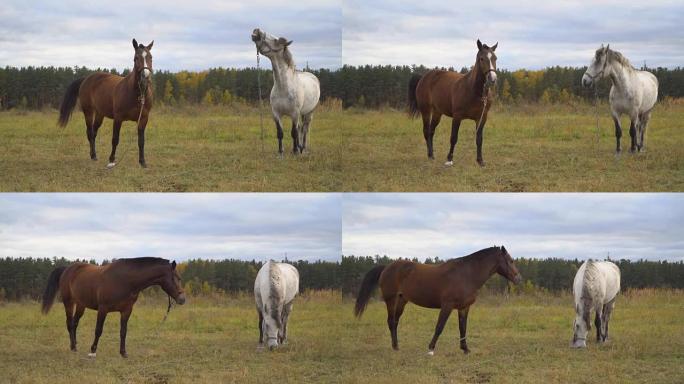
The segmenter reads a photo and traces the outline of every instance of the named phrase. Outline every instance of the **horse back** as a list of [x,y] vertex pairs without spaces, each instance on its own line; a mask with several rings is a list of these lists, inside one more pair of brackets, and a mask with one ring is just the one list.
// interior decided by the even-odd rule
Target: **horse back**
[[109,118],[114,118],[114,98],[116,87],[124,78],[120,76],[102,72],[89,75],[83,82],[79,91],[79,97],[82,109],[86,111],[90,110]]
[[452,92],[457,83],[465,76],[455,71],[437,70],[431,70],[422,76],[416,87],[416,97],[418,108],[423,113],[433,111],[443,115],[452,116]]
[[85,263],[74,263],[65,270],[60,281],[60,290],[62,295],[63,301],[72,301],[80,304],[92,309],[97,309],[98,305],[98,292],[102,279],[101,273],[102,267]]
[[445,286],[441,277],[443,271],[440,265],[427,265],[405,260],[399,260],[394,262],[384,269],[380,277],[380,285],[383,295],[386,300],[398,295],[402,295],[407,300],[422,307],[433,308],[440,308],[442,293]]

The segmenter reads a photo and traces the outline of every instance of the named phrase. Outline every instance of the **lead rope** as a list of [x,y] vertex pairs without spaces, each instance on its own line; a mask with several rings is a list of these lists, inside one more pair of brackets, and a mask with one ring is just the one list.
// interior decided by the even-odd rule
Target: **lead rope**
[[599,114],[599,103],[598,86],[598,82],[594,81],[595,110],[596,124],[596,142],[597,146],[599,145],[600,141],[600,135]]
[[483,85],[482,97],[482,101],[483,105],[481,115],[477,123],[476,128],[475,135],[477,138],[477,135],[482,128],[481,123],[486,109],[488,98],[488,88],[486,80]]
[[260,73],[260,57],[259,53],[258,46],[256,50],[257,68],[258,94],[259,100],[259,104],[260,126],[260,132],[261,152],[263,155],[264,151],[264,134],[263,111],[263,105],[261,88]]

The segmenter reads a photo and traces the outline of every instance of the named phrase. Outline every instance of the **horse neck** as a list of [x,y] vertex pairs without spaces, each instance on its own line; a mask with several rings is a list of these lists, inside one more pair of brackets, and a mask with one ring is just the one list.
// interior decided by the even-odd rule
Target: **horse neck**
[[[498,255],[495,250],[487,250],[483,255],[470,257],[462,262],[471,267],[465,269],[469,271],[469,275],[473,284],[473,288],[477,290],[484,285],[487,280],[496,272],[497,260]],[[458,268],[462,270],[462,266]]]
[[140,291],[148,287],[161,284],[161,280],[166,272],[165,270],[168,266],[160,264],[151,265],[142,267],[138,265],[131,265],[126,269],[125,274],[129,280],[129,282],[135,292]]
[[483,90],[486,79],[485,78],[485,74],[481,72],[480,68],[476,62],[472,70],[467,74],[468,78],[468,83],[470,84],[470,88],[473,90],[472,94],[479,98],[483,96]]
[[294,66],[290,67],[285,61],[283,57],[278,56],[271,58],[274,80],[274,85],[276,88],[286,90],[291,88],[294,83],[295,71]]
[[631,73],[633,70],[618,62],[613,62],[610,64],[610,68],[611,68],[609,77],[610,77],[612,84],[615,88],[621,91],[625,90],[632,84],[628,81]]

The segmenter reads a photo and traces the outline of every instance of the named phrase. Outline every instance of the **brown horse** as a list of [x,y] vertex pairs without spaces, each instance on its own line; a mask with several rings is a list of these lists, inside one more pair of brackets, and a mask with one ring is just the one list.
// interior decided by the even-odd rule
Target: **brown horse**
[[391,336],[393,349],[398,350],[397,327],[405,306],[408,301],[426,308],[441,308],[434,335],[429,345],[429,354],[433,356],[436,343],[453,309],[457,309],[459,318],[460,346],[464,353],[469,353],[466,341],[466,329],[469,307],[475,302],[478,291],[491,275],[497,273],[517,284],[522,279],[511,257],[503,246],[484,249],[467,256],[455,259],[436,265],[422,264],[405,260],[398,260],[386,266],[380,265],[370,270],[365,276],[357,298],[354,313],[358,318],[363,313],[374,289],[379,283],[388,314],[387,321]]
[[410,79],[408,94],[410,116],[415,117],[420,113],[422,117],[424,138],[426,142],[429,159],[434,159],[433,150],[433,139],[436,128],[443,114],[452,118],[452,127],[449,153],[445,164],[449,166],[453,165],[453,154],[458,138],[459,127],[462,119],[470,119],[480,123],[476,128],[477,161],[480,166],[484,166],[482,155],[483,132],[491,102],[487,102],[491,97],[490,87],[496,83],[496,57],[495,53],[498,43],[490,47],[477,40],[478,51],[473,69],[465,75],[454,71],[436,70],[429,71],[423,75],[415,75]]
[[159,258],[143,257],[141,258],[123,259],[101,266],[83,263],[75,263],[67,267],[59,267],[53,270],[49,277],[42,303],[42,312],[46,314],[50,309],[59,290],[65,308],[67,329],[69,333],[71,350],[76,352],[76,333],[79,321],[86,308],[97,310],[97,320],[94,340],[91,349],[90,357],[95,357],[98,343],[106,317],[109,312],[120,312],[120,355],[127,357],[125,342],[127,330],[127,323],[140,291],[150,286],[157,285],[180,305],[184,304],[185,298],[175,261],[171,263],[167,260]]
[[61,105],[58,126],[66,126],[78,99],[85,118],[87,138],[90,144],[90,155],[92,160],[97,160],[95,145],[97,133],[105,116],[113,120],[112,150],[109,159],[108,169],[115,165],[115,155],[121,127],[123,121],[137,121],[139,157],[139,162],[142,167],[146,167],[144,152],[145,130],[153,100],[153,90],[151,85],[152,69],[152,58],[151,51],[154,41],[146,46],[139,44],[134,38],[132,42],[135,50],[134,61],[134,69],[126,77],[105,73],[95,73],[84,78],[77,79],[69,85]]

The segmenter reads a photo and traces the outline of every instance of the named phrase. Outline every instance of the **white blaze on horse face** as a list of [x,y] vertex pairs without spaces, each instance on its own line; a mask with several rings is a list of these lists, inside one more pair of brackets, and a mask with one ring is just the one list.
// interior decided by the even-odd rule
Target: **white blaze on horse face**
[[[496,82],[497,78],[497,74],[493,71],[489,71],[487,77],[488,81],[492,84]],[[487,54],[487,57],[489,61],[489,68],[494,71],[494,67],[492,62],[492,58],[493,54],[491,52]]]
[[[147,67],[147,60],[146,62],[147,53],[148,52],[144,51],[142,53],[143,66]],[[145,78],[149,78],[151,74],[150,70],[146,68],[144,69],[143,70],[143,75]]]

